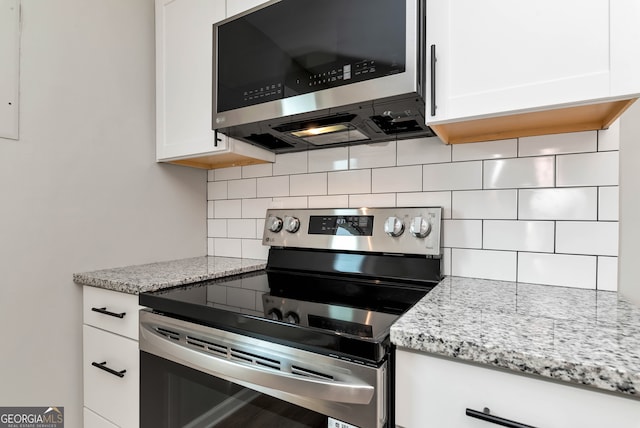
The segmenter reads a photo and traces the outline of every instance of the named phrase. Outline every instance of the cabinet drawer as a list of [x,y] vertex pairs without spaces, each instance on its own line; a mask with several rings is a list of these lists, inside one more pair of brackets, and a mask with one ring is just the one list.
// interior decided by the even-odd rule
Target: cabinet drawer
[[83,410],[83,428],[118,428],[117,426],[90,410],[85,407]]
[[137,340],[138,340],[138,311],[140,308],[137,295],[124,293],[88,286],[83,286],[83,317],[84,323],[102,329]]
[[[84,324],[83,329],[83,366],[84,388],[84,405],[91,410],[120,427],[137,427],[139,423],[139,355],[138,342],[131,339],[113,334]],[[115,374],[124,370],[119,377]],[[101,364],[103,368],[95,366]]]
[[485,407],[490,409],[492,415],[512,421],[540,428],[592,428],[613,427],[640,428],[640,401],[633,399],[518,374],[412,352],[398,351],[396,363],[397,372],[396,391],[396,425],[403,428],[452,427],[461,428],[499,428],[496,424],[465,416],[466,408],[481,412]]

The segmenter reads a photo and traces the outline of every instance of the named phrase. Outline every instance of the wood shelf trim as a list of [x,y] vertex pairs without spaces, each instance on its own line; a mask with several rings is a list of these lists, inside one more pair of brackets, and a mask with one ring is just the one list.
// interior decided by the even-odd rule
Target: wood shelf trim
[[540,135],[605,129],[609,127],[637,98],[578,106],[574,106],[541,111],[508,115],[481,119],[465,120],[443,124],[435,124],[430,126],[445,144],[455,144],[488,141]]
[[243,166],[266,163],[271,163],[268,161],[249,157],[237,154],[238,153],[223,153],[217,154],[209,155],[186,159],[181,159],[168,161],[168,163],[203,169],[210,169],[223,168],[237,166]]

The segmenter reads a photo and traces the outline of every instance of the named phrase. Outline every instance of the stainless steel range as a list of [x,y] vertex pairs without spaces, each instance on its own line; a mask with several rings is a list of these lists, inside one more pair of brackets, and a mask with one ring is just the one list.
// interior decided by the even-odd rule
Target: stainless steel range
[[141,401],[141,427],[301,427],[380,428],[393,426],[393,366],[394,350],[389,339],[390,325],[434,287],[440,279],[440,241],[441,207],[419,208],[312,209],[267,210],[262,244],[270,246],[266,270],[140,295],[140,305],[148,307],[140,313]]

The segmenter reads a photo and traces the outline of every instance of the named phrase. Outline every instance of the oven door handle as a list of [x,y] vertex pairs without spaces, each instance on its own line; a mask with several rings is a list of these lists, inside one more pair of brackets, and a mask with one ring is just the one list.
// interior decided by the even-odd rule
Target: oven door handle
[[150,353],[197,370],[238,384],[246,387],[273,395],[280,393],[290,394],[311,399],[315,399],[348,404],[369,404],[374,396],[375,388],[361,381],[353,380],[349,382],[311,378],[296,375],[254,365],[238,363],[231,360],[184,346],[181,342],[165,338],[157,333],[145,323],[141,323],[140,334],[140,350]]

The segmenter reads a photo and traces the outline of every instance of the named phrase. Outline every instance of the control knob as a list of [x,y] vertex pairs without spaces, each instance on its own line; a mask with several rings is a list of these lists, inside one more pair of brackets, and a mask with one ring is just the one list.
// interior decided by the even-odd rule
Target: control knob
[[384,224],[384,232],[391,236],[394,237],[401,236],[404,231],[404,224],[398,217],[392,216],[387,218]]
[[281,311],[275,308],[271,308],[267,313],[267,318],[271,319],[272,320],[279,321],[283,320]]
[[291,216],[285,216],[284,221],[284,228],[287,232],[292,233],[294,233],[298,231],[300,226],[300,221],[298,218]]
[[282,219],[276,216],[270,215],[267,220],[267,228],[272,232],[278,232],[282,229],[283,225],[283,223]]
[[430,233],[431,229],[431,225],[426,217],[418,216],[412,219],[410,229],[412,235],[419,238],[424,238]]
[[289,323],[298,325],[300,323],[300,319],[297,313],[293,312],[288,312],[285,316],[285,321]]

